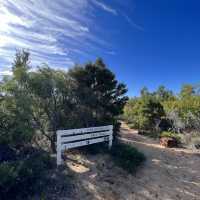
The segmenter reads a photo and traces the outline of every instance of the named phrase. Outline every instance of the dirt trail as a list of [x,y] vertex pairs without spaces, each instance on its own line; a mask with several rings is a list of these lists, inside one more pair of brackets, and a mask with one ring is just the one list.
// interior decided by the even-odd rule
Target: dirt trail
[[137,132],[130,129],[123,123],[121,130],[121,140],[130,144],[136,147],[146,155],[147,160],[143,167],[140,168],[135,176],[128,174],[124,171],[116,167],[111,161],[108,155],[87,156],[81,155],[72,155],[78,162],[67,162],[68,166],[75,172],[78,182],[76,190],[76,197],[73,199],[96,200],[153,200],[157,199],[162,200],[200,200],[200,152],[193,152],[189,150],[181,149],[169,149],[161,147],[157,141],[148,138],[137,134]]

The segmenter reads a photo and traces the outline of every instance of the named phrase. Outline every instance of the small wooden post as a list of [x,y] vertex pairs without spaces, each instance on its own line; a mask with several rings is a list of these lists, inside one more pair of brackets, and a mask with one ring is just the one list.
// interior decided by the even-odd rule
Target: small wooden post
[[110,150],[112,146],[113,134],[113,126],[111,126],[111,128],[109,138],[109,148]]
[[62,163],[61,147],[61,137],[58,131],[57,132],[57,165],[61,165]]

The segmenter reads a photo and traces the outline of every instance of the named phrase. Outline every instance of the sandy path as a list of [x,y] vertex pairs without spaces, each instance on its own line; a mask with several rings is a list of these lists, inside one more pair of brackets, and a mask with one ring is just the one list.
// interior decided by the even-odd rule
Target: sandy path
[[178,199],[185,200],[200,200],[200,152],[193,152],[190,150],[180,149],[172,148],[174,149],[165,148],[161,147],[158,143],[152,139],[139,135],[134,131],[130,129],[123,123],[121,130],[122,141],[123,140],[131,144],[132,144],[145,154],[147,158],[147,161],[144,168],[138,173],[137,178],[138,184],[143,183],[142,187],[141,189],[139,185],[137,190],[141,190],[141,193],[150,195],[144,195],[149,199],[153,199],[174,200]]
[[93,200],[152,200],[156,199],[163,200],[200,200],[200,153],[182,149],[171,149],[163,148],[155,141],[143,136],[138,135],[137,132],[130,129],[123,123],[121,130],[121,134],[122,140],[136,147],[146,155],[147,160],[143,167],[140,168],[135,176],[128,174],[124,171],[116,167],[111,161],[108,155],[85,156],[80,154],[74,159],[79,162],[67,162],[68,166],[74,171],[76,172],[77,181],[76,196],[74,199]]

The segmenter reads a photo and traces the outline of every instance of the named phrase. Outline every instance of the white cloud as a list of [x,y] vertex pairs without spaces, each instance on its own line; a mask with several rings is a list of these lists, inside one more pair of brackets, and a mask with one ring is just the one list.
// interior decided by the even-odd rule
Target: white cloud
[[110,13],[114,15],[117,15],[118,14],[116,10],[105,4],[104,3],[97,0],[92,0],[92,1],[95,5],[99,7],[105,11]]
[[12,74],[12,72],[8,70],[4,70],[6,71],[0,71],[0,76],[11,76]]
[[33,65],[38,65],[41,63],[46,63],[53,67],[57,66],[64,69],[72,65],[77,61],[73,59],[78,55],[82,55],[90,59],[91,56],[99,56],[97,53],[114,55],[115,51],[111,47],[110,42],[105,39],[104,35],[98,31],[103,29],[93,20],[96,20],[95,13],[98,10],[102,10],[110,14],[115,16],[120,13],[115,9],[99,0],[0,0],[0,69],[1,75],[9,71],[9,70],[4,71],[2,66],[6,63],[7,65],[11,64],[16,51],[16,50],[24,48],[30,51]]
[[[71,41],[72,40],[78,43],[83,42],[91,33],[88,25],[89,21],[86,14],[81,11],[88,7],[88,0],[81,0],[83,1],[75,0],[71,1],[59,0],[55,1],[47,0],[0,0],[0,18],[1,22],[0,31],[0,63],[2,59],[8,61],[10,56],[13,55],[13,49],[20,49],[24,48],[30,51],[36,61],[33,62],[39,64],[39,61],[51,64],[58,64],[66,67],[74,63],[72,59],[68,57]],[[63,45],[68,40],[70,44]],[[54,55],[57,55],[59,60],[55,59]],[[52,58],[52,57],[54,57],[54,63]]]

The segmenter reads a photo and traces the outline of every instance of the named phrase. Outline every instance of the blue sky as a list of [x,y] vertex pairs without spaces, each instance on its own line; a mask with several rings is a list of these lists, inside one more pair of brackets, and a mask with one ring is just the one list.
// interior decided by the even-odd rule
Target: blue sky
[[10,74],[11,65],[16,49],[26,48],[31,52],[32,64],[34,67],[42,63],[46,63],[55,68],[60,68],[65,70],[77,63],[83,63],[89,60],[93,60],[97,57],[102,57],[111,69],[116,75],[119,80],[127,84],[130,96],[138,95],[140,90],[143,86],[147,86],[150,90],[154,90],[160,85],[164,85],[168,88],[178,92],[182,84],[187,83],[195,84],[200,82],[200,1],[198,0],[58,0],[54,1],[50,0],[0,0],[0,75],[6,74]]

